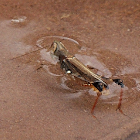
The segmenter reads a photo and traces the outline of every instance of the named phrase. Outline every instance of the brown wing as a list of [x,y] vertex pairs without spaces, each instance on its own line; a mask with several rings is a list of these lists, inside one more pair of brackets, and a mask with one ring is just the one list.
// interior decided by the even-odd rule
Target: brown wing
[[63,60],[65,64],[66,64],[69,69],[67,70],[70,70],[73,75],[79,78],[88,82],[93,83],[96,81],[99,81],[106,85],[108,84],[104,81],[103,80],[101,77],[94,73],[82,63],[76,58],[74,56],[72,57],[67,57],[67,58]]

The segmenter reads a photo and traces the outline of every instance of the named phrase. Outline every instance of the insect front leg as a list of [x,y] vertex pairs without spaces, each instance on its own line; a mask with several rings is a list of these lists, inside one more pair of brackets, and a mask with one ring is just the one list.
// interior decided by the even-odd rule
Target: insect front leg
[[45,62],[47,61],[40,61],[36,67],[38,67],[36,69],[37,71],[43,68],[43,66],[49,65]]
[[122,102],[123,92],[122,88],[124,88],[123,80],[119,79],[112,79],[113,81],[114,82],[119,85],[121,86],[120,97],[119,98],[119,102],[116,110],[118,110],[124,115],[125,115],[121,109]]

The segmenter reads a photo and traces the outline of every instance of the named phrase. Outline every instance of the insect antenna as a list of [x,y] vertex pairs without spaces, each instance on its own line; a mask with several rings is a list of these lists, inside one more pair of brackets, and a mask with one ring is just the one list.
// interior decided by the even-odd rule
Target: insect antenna
[[31,52],[26,53],[22,55],[9,59],[9,60],[13,60],[27,55],[38,51],[43,49],[47,47],[43,47],[43,48],[38,49]]

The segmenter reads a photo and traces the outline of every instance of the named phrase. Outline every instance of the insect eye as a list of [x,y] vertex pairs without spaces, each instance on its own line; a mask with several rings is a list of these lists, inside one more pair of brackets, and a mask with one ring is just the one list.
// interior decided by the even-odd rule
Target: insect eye
[[103,86],[103,83],[99,83],[99,86]]

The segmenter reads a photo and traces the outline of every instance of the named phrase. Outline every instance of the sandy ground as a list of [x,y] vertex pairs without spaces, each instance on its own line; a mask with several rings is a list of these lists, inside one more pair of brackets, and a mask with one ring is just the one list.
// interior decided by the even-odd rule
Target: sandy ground
[[[140,19],[140,0],[83,0],[79,1],[71,0],[72,1],[57,0],[53,1],[49,0],[0,0],[0,7],[0,81],[0,140],[45,140],[49,139],[54,140],[94,140],[98,139],[105,140],[118,140],[122,139],[127,140],[135,140],[140,139],[140,71]],[[107,70],[103,73],[112,77],[115,76],[124,80],[125,87],[122,108],[127,116],[115,111],[118,102],[120,89],[116,84],[117,89],[110,94],[116,96],[101,98],[98,103],[94,113],[99,121],[93,118],[90,112],[95,99],[94,95],[89,94],[91,91],[79,86],[71,79],[63,73],[59,67],[49,62],[46,62],[49,67],[49,71],[44,68],[37,70],[40,64],[45,58],[43,51],[38,51],[34,53],[29,53],[39,48],[35,45],[42,39],[44,44],[53,41],[44,37],[53,35],[69,37],[78,41],[81,45],[79,50],[73,45],[69,45],[69,49],[74,51],[77,57],[86,64],[90,63],[94,67],[98,68],[101,71]],[[66,79],[67,85],[62,85],[62,80]],[[15,59],[11,59],[28,53],[30,54]]]

